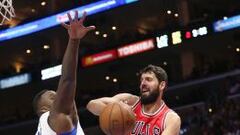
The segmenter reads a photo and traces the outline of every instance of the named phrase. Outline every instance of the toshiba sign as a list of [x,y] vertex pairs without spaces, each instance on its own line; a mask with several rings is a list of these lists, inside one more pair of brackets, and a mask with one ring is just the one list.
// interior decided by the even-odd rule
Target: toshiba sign
[[116,50],[110,50],[108,51],[107,51],[99,53],[93,55],[87,56],[83,58],[82,59],[82,64],[84,67],[93,65],[102,63],[113,60],[117,58],[117,55]]
[[146,40],[132,44],[128,45],[118,48],[118,55],[121,59],[121,57],[125,57],[131,55],[143,52],[149,50],[153,49],[154,47],[154,43],[153,39],[150,39]]

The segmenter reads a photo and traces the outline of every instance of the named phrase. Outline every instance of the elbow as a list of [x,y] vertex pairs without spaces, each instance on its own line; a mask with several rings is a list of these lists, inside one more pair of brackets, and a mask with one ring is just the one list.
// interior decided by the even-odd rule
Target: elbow
[[94,109],[94,103],[95,105],[94,100],[92,100],[88,102],[86,107],[88,111],[92,112],[93,107]]
[[89,101],[86,107],[88,111],[97,116],[99,116],[103,109],[104,108],[103,105],[96,100],[93,100]]

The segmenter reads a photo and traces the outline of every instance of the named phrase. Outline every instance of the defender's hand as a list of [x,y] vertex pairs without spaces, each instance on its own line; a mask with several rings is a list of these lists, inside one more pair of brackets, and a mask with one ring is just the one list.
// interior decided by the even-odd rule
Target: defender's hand
[[67,14],[69,19],[70,24],[68,26],[66,23],[62,23],[63,27],[64,27],[68,30],[69,38],[72,39],[81,39],[90,31],[95,29],[95,26],[91,26],[85,27],[83,24],[84,21],[86,17],[86,12],[84,12],[82,17],[79,21],[78,18],[78,11],[75,11],[75,16],[73,20],[71,16],[68,12]]

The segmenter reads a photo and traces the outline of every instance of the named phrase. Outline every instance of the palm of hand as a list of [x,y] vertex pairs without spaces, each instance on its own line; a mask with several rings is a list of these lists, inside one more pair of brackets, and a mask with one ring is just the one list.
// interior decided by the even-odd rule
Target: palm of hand
[[70,24],[70,28],[68,30],[69,36],[73,39],[79,39],[80,37],[80,39],[85,36],[88,31],[88,29],[84,26],[82,26],[84,25],[78,22],[73,22]]

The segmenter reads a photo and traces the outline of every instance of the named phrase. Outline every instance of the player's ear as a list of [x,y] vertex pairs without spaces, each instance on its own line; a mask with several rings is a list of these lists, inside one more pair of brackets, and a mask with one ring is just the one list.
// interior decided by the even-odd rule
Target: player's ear
[[39,109],[38,114],[40,115],[50,110],[49,109],[47,106],[40,106]]
[[166,82],[165,81],[161,81],[159,85],[159,90],[162,91],[164,90],[166,86]]

